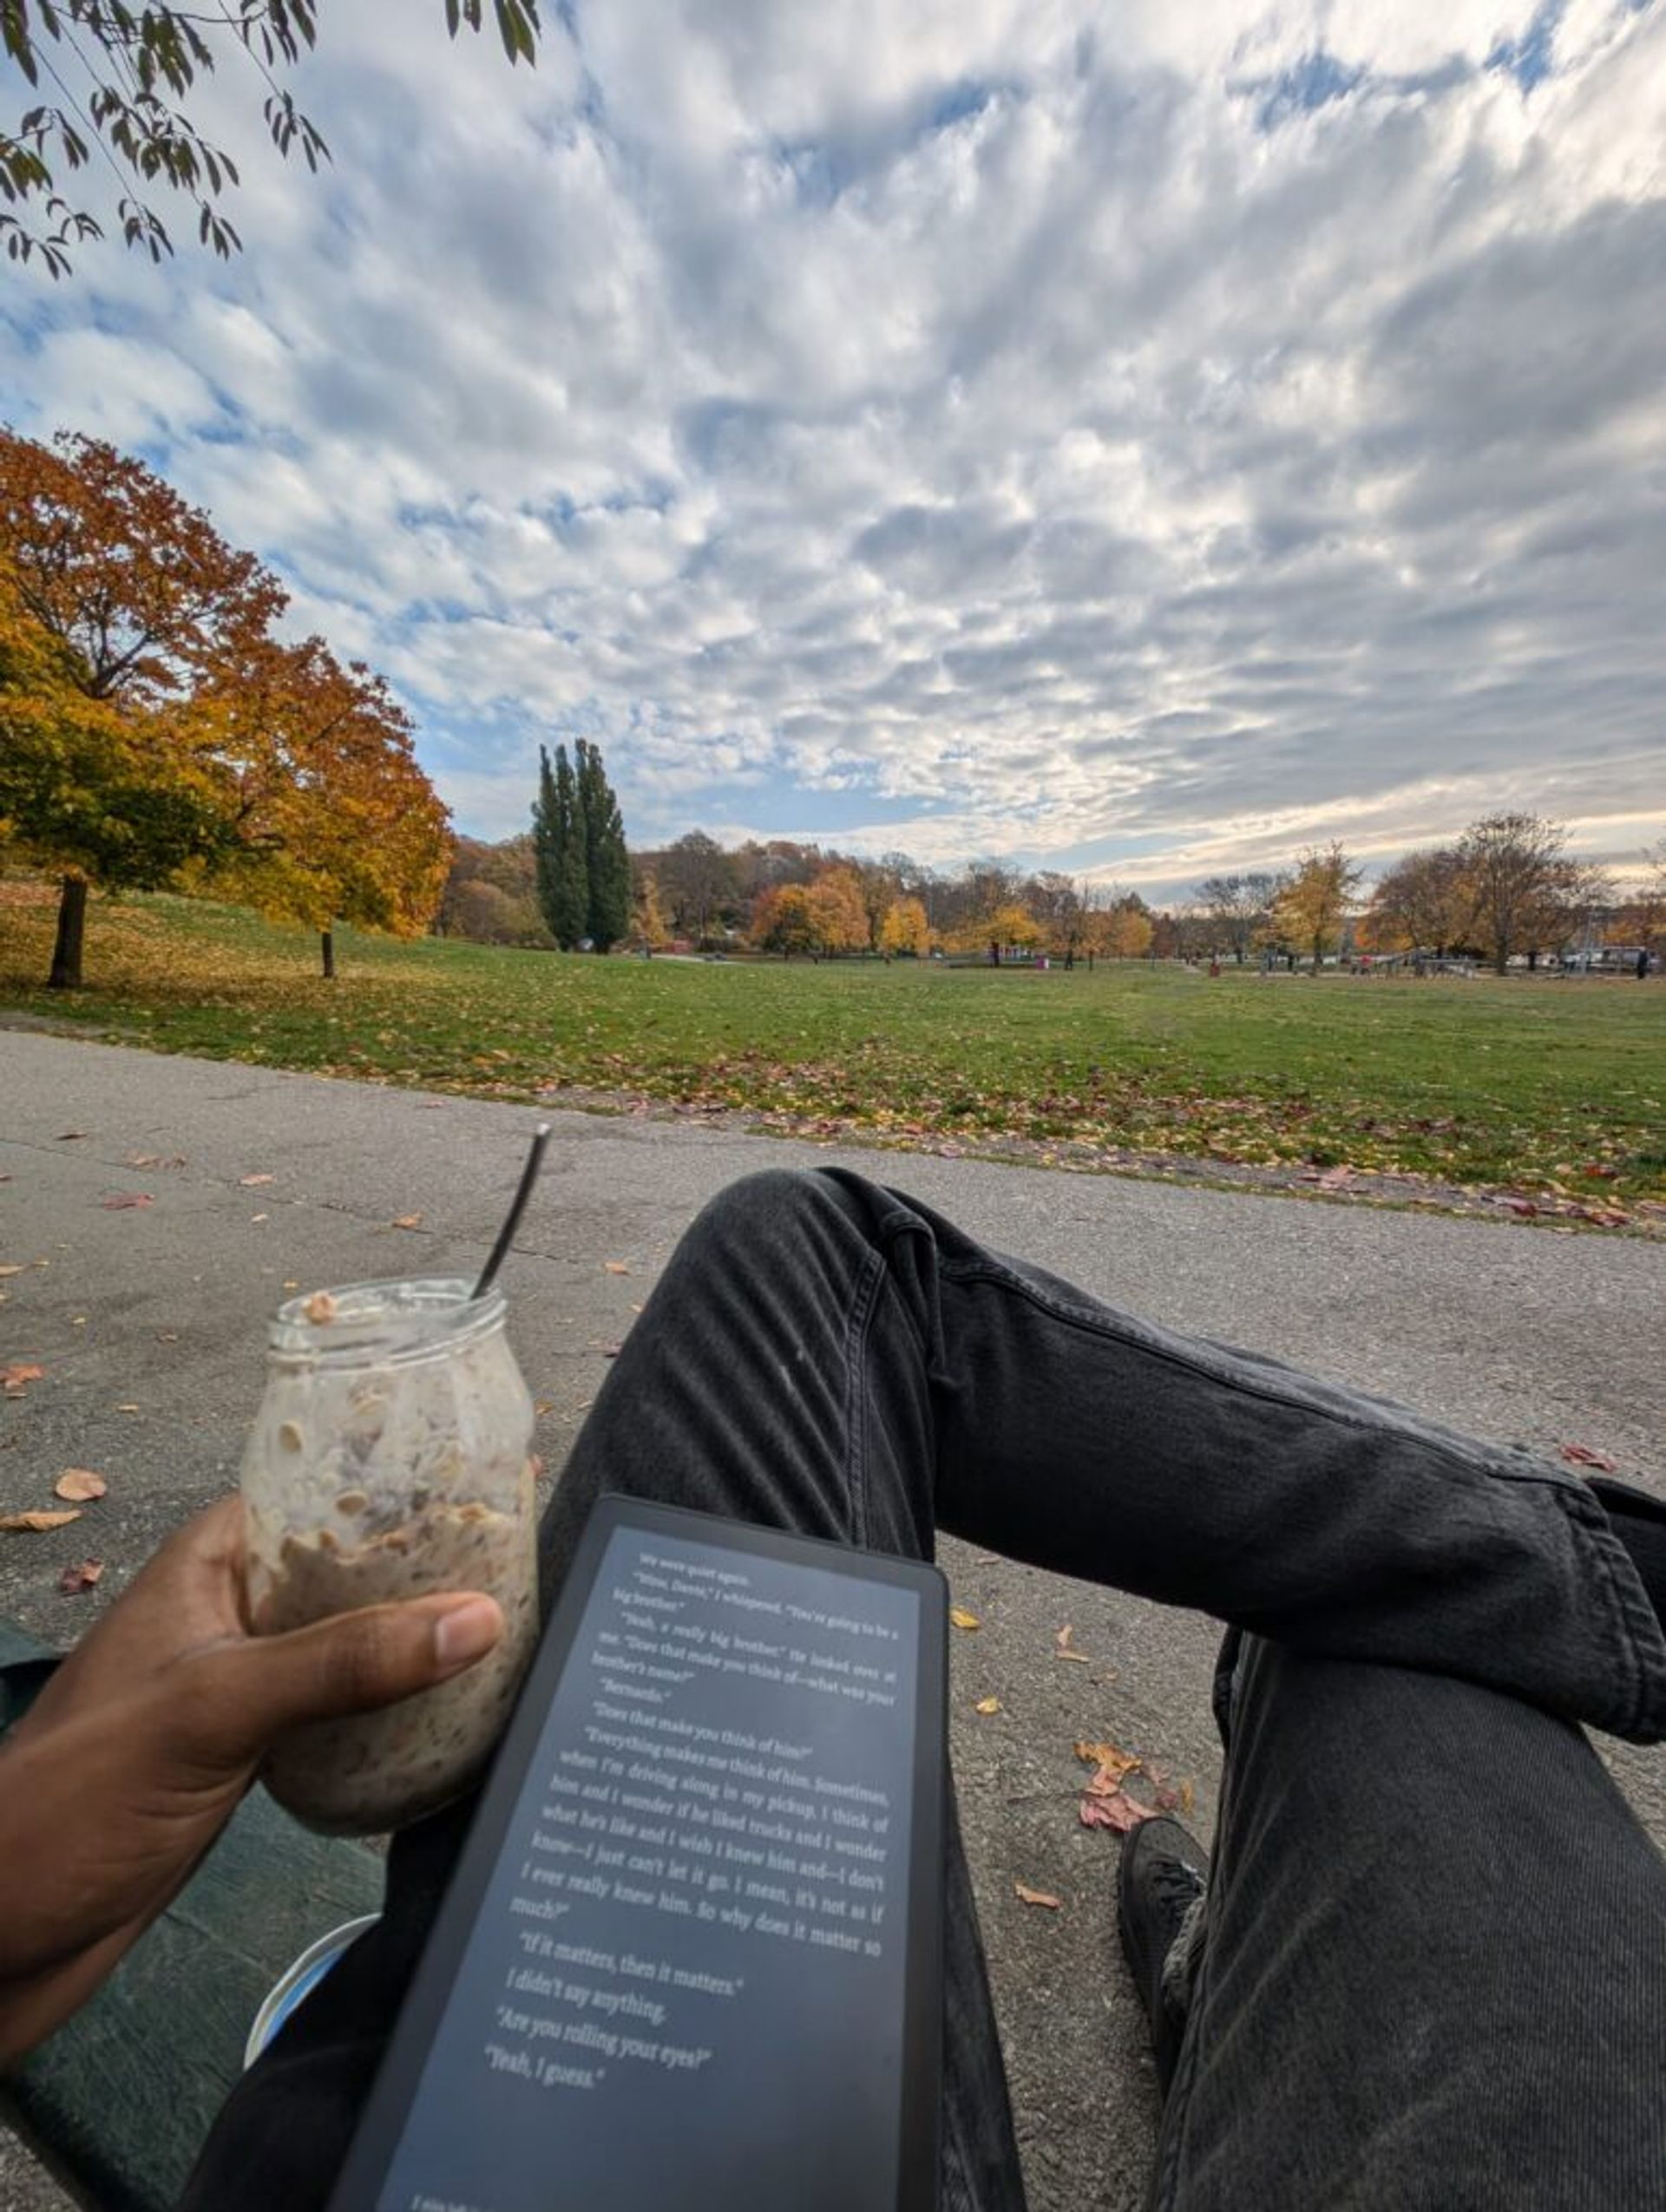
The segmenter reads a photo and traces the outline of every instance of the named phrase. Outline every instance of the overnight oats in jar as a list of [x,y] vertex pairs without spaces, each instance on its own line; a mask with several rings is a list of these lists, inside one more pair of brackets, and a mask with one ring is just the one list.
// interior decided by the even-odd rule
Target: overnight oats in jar
[[483,1766],[502,1728],[538,1635],[532,1399],[506,1338],[502,1293],[475,1299],[462,1279],[371,1283],[295,1299],[280,1308],[269,1333],[267,1384],[242,1463],[251,1625],[257,1634],[285,1633],[338,1613],[443,1591],[482,1591],[498,1600],[506,1625],[501,1642],[462,1673],[387,1708],[294,1729],[272,1746],[260,1774],[273,1796],[305,1824],[327,1833],[373,1833],[410,1823],[462,1793]]

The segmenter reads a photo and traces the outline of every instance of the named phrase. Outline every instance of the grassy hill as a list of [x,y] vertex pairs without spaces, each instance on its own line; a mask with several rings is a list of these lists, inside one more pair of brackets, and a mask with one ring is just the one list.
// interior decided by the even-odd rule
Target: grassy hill
[[1010,1140],[1087,1159],[1126,1151],[1173,1154],[1266,1170],[1399,1173],[1540,1194],[1551,1207],[1617,1211],[1666,1196],[1666,982],[1512,978],[1502,981],[1223,974],[1133,963],[1072,973],[948,969],[927,964],[716,964],[567,957],[429,939],[403,944],[338,933],[342,976],[332,985],[317,976],[317,939],[226,907],[161,897],[95,902],[89,919],[88,991],[69,999],[38,988],[49,955],[53,902],[44,886],[0,883],[0,1005],[92,1026],[162,1050],[502,1096],[529,1097],[558,1084],[673,1103],[689,1109],[745,1109],[794,1126],[866,1130],[908,1140]]

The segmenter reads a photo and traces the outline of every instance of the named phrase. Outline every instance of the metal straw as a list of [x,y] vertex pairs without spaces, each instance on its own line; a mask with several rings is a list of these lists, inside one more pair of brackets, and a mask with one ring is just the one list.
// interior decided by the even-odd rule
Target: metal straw
[[491,1286],[508,1252],[538,1177],[551,1131],[549,1123],[540,1124],[534,1135],[528,1155],[505,1219],[473,1290],[472,1299],[478,1301]]

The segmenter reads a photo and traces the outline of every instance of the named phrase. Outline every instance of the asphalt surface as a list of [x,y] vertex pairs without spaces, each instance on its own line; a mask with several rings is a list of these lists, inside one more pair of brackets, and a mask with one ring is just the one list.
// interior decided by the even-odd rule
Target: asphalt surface
[[[285,1288],[399,1273],[467,1273],[482,1257],[515,1179],[535,1112],[0,1030],[0,1361],[39,1364],[45,1377],[0,1406],[0,1511],[46,1504],[62,1467],[102,1469],[110,1494],[67,1530],[0,1538],[0,1608],[46,1637],[69,1642],[113,1599],[165,1532],[235,1480],[244,1429],[260,1390],[263,1323]],[[1666,1430],[1660,1332],[1666,1252],[1658,1243],[732,1135],[699,1127],[561,1112],[544,1178],[507,1277],[517,1352],[541,1402],[540,1450],[556,1470],[615,1347],[680,1231],[711,1193],[758,1166],[839,1162],[917,1194],[981,1236],[1170,1325],[1255,1346],[1408,1402],[1497,1440],[1597,1448],[1652,1487]],[[945,1546],[955,1598],[983,1624],[954,1638],[954,1754],[1034,2212],[1135,2212],[1148,2178],[1156,2107],[1141,2019],[1116,1947],[1112,1916],[1115,1840],[1078,1823],[1075,1739],[1111,1738],[1196,1786],[1197,1829],[1210,1834],[1219,1764],[1206,1698],[1216,1632],[1210,1622]],[[1666,1792],[1656,1756],[1603,1747],[1656,1838],[1666,1845]],[[0,2137],[0,2212],[43,2212],[62,2202],[17,2149]],[[94,1553],[107,1563],[95,1594],[61,1595],[60,1568]],[[1057,1911],[1019,1901],[1016,1882],[1060,1898]],[[1060,1659],[1057,1637],[1067,1623],[1086,1665]]]

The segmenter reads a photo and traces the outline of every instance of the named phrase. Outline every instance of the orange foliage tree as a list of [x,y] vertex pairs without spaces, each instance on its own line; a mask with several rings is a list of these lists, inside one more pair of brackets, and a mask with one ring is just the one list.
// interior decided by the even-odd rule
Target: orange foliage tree
[[0,832],[26,861],[59,874],[62,887],[50,986],[80,986],[89,887],[222,888],[324,932],[327,973],[333,919],[405,933],[424,925],[436,906],[450,849],[444,809],[414,757],[411,723],[381,678],[359,664],[344,670],[319,639],[285,647],[269,635],[286,595],[253,554],[231,548],[207,519],[148,468],[102,441],[65,435],[47,446],[0,429],[0,704],[5,759],[0,772]]
[[359,662],[344,667],[316,636],[292,647],[265,639],[226,671],[197,704],[196,720],[213,731],[215,746],[236,790],[237,841],[233,857],[212,872],[215,882],[275,917],[304,924],[320,932],[323,974],[335,975],[333,923],[343,920],[407,937],[428,925],[438,906],[453,850],[446,810],[414,756],[412,723],[383,679]]
[[880,947],[889,954],[907,953],[923,958],[929,951],[930,932],[924,903],[915,897],[895,898],[884,913],[880,930]]
[[216,769],[187,736],[181,720],[199,687],[226,658],[257,640],[285,602],[280,587],[252,555],[230,549],[208,520],[150,470],[102,441],[62,435],[49,447],[0,429],[0,544],[13,625],[28,625],[53,662],[57,688],[107,711],[71,717],[81,737],[70,747],[61,716],[56,743],[48,746],[37,721],[31,756],[30,805],[12,811],[13,838],[30,861],[60,873],[62,887],[50,986],[79,987],[89,884],[147,887],[167,880],[187,859],[210,857],[227,834]]
[[828,953],[859,952],[869,948],[870,924],[861,879],[853,867],[840,866],[825,869],[806,889],[806,907],[818,949]]

